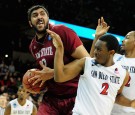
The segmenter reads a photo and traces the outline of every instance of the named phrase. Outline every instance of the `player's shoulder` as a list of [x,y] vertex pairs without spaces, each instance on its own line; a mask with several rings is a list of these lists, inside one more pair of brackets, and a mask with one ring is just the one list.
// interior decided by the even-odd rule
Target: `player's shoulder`
[[115,53],[113,58],[114,62],[120,61],[123,57],[123,55],[116,53]]
[[35,42],[36,40],[36,36],[32,38],[31,43],[31,44]]
[[122,67],[123,69],[121,62],[119,61],[114,62],[115,64],[113,65],[120,67]]
[[15,99],[11,100],[8,104],[8,106],[16,106],[18,102],[17,99]]
[[94,58],[88,57],[84,57],[85,60],[90,60],[90,61],[94,60]]
[[30,101],[31,100],[26,99],[26,102],[32,105],[34,104]]
[[116,65],[113,67],[117,68],[118,71],[119,69],[120,73],[126,73],[127,70],[122,67],[121,61],[116,61],[114,65]]
[[74,31],[72,29],[62,24],[57,24],[59,25],[51,25],[50,28],[51,30],[57,33],[65,32]]
[[52,29],[67,29],[68,27],[62,24],[57,24],[59,25],[51,25]]
[[30,42],[29,46],[33,45],[33,43],[34,45],[36,41],[36,37],[33,37]]
[[12,103],[17,101],[17,97],[16,99],[11,100],[9,103]]
[[95,59],[96,58],[86,57],[85,58],[85,63],[89,64],[88,63],[91,65],[96,65],[97,63]]

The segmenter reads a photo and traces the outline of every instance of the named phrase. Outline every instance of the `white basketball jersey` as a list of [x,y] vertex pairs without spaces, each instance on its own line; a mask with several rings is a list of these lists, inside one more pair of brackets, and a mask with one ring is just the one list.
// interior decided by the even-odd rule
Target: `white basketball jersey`
[[117,93],[123,83],[123,81],[125,78],[126,74],[126,70],[122,68],[122,66],[118,63],[119,64],[115,64],[109,67],[105,67],[99,64],[96,64],[95,60],[92,58],[86,58],[84,72],[84,74],[80,76],[78,87],[77,96],[76,95],[75,105],[73,109],[73,114],[84,115],[110,115]]
[[[130,74],[130,80],[126,86],[124,88],[122,94],[123,92],[123,95],[129,99],[133,100],[134,98],[135,100],[135,90],[134,92],[135,86],[135,58],[127,58],[123,55],[119,56],[121,55],[117,56],[119,55],[115,56],[115,60],[120,62],[123,68],[125,68]],[[131,108],[132,107],[127,107],[116,104],[115,104],[113,109],[112,112],[112,113],[116,113],[116,115],[119,113],[134,113],[135,115],[135,109]]]
[[10,101],[11,107],[11,115],[31,115],[33,110],[33,103],[31,101],[27,100],[25,104],[26,105],[21,106],[18,102],[17,99],[13,99],[15,100]]
[[4,115],[5,109],[5,108],[0,107],[0,115]]

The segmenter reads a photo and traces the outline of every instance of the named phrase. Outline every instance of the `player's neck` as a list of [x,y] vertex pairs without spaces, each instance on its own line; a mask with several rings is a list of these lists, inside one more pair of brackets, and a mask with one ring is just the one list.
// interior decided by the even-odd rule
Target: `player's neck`
[[22,106],[25,105],[26,101],[26,99],[20,100],[21,99],[17,99],[19,104]]
[[125,53],[125,57],[130,58],[135,58],[135,50],[131,50],[133,51],[126,51]]
[[113,59],[112,61],[110,61],[103,66],[108,67],[114,65]]
[[[48,35],[49,34],[45,31],[47,30],[45,30],[41,32],[36,32],[36,36],[38,40],[42,39],[43,37]],[[45,29],[50,29],[49,24],[48,27]]]
[[46,37],[46,32],[45,34],[41,34],[37,33],[36,34],[38,40],[44,37],[45,35]]
[[104,65],[106,67],[108,67],[114,65],[113,57],[111,56],[108,60]]

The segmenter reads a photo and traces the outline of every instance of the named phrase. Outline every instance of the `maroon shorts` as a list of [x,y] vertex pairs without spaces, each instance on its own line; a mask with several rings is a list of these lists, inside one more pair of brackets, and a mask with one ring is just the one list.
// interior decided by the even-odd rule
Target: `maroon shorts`
[[60,99],[52,97],[44,97],[44,100],[43,101],[39,106],[37,115],[72,115],[72,110],[74,106],[75,98],[75,97],[64,99]]

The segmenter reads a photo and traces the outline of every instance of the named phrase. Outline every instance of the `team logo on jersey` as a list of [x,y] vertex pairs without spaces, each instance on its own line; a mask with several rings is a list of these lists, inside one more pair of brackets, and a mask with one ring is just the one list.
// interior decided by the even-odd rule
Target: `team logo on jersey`
[[48,36],[48,40],[51,40],[51,38],[52,37]]
[[119,74],[118,68],[115,68],[115,69],[114,73]]
[[91,60],[92,64],[92,66],[94,66],[98,64],[95,60]]
[[15,103],[13,103],[13,107],[16,108],[17,106],[17,104]]
[[121,56],[116,60],[119,61],[122,59],[122,56]]

